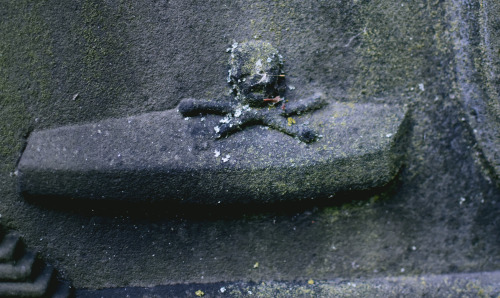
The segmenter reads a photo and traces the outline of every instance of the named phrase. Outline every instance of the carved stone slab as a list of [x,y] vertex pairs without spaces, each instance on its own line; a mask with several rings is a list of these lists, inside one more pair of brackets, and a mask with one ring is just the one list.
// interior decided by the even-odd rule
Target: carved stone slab
[[331,103],[327,106],[315,112],[293,117],[298,122],[307,124],[322,136],[318,141],[308,144],[281,132],[258,125],[251,126],[226,138],[216,139],[214,128],[220,125],[221,116],[211,115],[184,118],[176,109],[117,119],[110,119],[95,123],[69,126],[33,132],[29,137],[27,146],[18,165],[20,190],[23,194],[33,196],[55,196],[101,200],[154,201],[163,200],[209,204],[231,203],[266,202],[328,197],[340,191],[368,189],[385,185],[394,178],[401,166],[403,139],[407,126],[407,109],[399,107],[375,104]]

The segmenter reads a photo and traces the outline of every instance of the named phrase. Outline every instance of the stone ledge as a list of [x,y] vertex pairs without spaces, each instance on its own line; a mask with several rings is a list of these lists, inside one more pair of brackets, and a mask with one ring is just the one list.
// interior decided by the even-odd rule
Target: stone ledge
[[142,296],[195,297],[197,293],[206,297],[246,297],[254,295],[258,297],[496,297],[500,294],[499,271],[493,272],[469,273],[434,275],[390,277],[369,279],[340,279],[324,281],[311,280],[309,281],[281,282],[271,281],[259,283],[227,282],[222,282],[210,284],[188,284],[168,285],[152,287],[134,287],[101,289],[97,290],[81,289],[76,291],[77,297],[95,297]]

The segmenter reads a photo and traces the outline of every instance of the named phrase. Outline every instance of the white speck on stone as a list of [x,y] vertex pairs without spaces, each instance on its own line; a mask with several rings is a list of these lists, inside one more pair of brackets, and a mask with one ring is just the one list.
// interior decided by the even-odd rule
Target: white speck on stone
[[402,273],[405,272],[405,268],[401,268],[400,272]]
[[222,160],[224,163],[228,161],[230,159],[230,155],[228,153],[226,156],[222,158]]
[[230,53],[228,52],[231,52],[232,48],[228,48],[227,47],[226,52]]
[[295,86],[291,85],[287,87],[290,89],[288,90],[294,90],[297,88]]
[[218,122],[222,123],[229,123],[231,119],[231,117],[229,116],[227,116],[225,117]]
[[414,251],[417,249],[416,246],[412,246],[411,249]]
[[269,63],[273,61],[272,60],[269,56],[267,59],[268,64]]
[[97,130],[98,134],[101,134],[103,132],[101,130]]
[[235,42],[232,44],[232,48],[234,49],[237,48],[239,44],[237,43],[239,42]]
[[[261,76],[263,77],[256,83],[259,84],[266,81],[267,79],[267,75],[268,77],[267,73],[265,73]],[[256,69],[257,70],[255,71],[260,73],[261,71]]]
[[214,129],[216,133],[219,133],[220,132],[220,128],[217,126],[215,126]]
[[253,293],[253,292],[249,290],[248,293],[250,295],[254,294]]
[[205,117],[201,117],[200,121],[203,122],[205,121]]
[[216,149],[214,152],[214,156],[216,157],[219,157],[220,155],[220,151]]
[[240,117],[242,113],[242,109],[238,108],[235,110],[234,117]]
[[484,203],[484,199],[481,199],[481,203]]
[[462,196],[459,200],[459,204],[462,205],[465,201],[466,199],[463,197]]
[[184,120],[187,120],[185,121],[189,120],[189,117],[185,117]]
[[222,293],[223,293],[227,290],[226,289],[225,287],[221,287],[219,291]]
[[332,250],[336,250],[337,249],[335,245],[332,245],[331,248]]
[[260,73],[263,69],[262,68],[262,60],[260,59],[258,59],[255,64],[255,71],[256,73]]
[[391,133],[387,133],[389,134],[386,134],[387,139],[388,138],[392,137],[393,134]]
[[421,84],[418,84],[418,86],[421,91],[425,91],[425,88],[423,83],[419,83]]

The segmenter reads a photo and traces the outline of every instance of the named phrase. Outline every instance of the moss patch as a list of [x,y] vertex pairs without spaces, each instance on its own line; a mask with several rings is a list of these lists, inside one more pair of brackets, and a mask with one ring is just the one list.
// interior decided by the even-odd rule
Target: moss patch
[[[439,19],[444,13],[442,5],[439,1],[427,2],[401,2],[395,3],[388,1],[371,1],[360,6],[362,18],[362,30],[360,46],[356,50],[360,58],[359,70],[357,78],[351,91],[353,95],[367,97],[401,94],[407,96],[413,96],[417,93],[424,91],[434,73],[427,62],[433,60],[433,56],[449,51],[448,44],[444,39],[443,35],[445,31]],[[436,67],[441,67],[438,63]]]
[[40,103],[50,101],[52,90],[51,79],[52,53],[51,38],[45,22],[40,16],[40,11],[46,1],[8,1],[0,4],[0,10],[15,12],[2,17],[0,24],[0,30],[3,34],[0,43],[0,117],[0,159],[3,169],[13,170],[20,153],[25,136],[28,132],[32,117],[30,115]]

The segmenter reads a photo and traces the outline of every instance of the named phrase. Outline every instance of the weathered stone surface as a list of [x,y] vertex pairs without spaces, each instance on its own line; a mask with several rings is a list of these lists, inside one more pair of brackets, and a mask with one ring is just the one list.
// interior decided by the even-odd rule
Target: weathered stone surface
[[[494,139],[481,137],[482,132],[493,131],[475,124],[463,99],[486,87],[492,92],[498,73],[498,5],[493,1],[298,1],[230,0],[184,1],[81,0],[67,1],[0,0],[0,223],[20,232],[28,246],[38,251],[79,289],[89,289],[180,284],[221,283],[279,280],[289,285],[292,281],[354,279],[368,280],[398,276],[402,279],[433,274],[494,271],[500,268],[499,234],[500,191],[496,183],[491,156],[498,150]],[[70,203],[63,208],[61,202],[46,206],[35,205],[19,196],[16,169],[28,135],[33,132],[69,125],[78,125],[175,108],[183,98],[220,99],[228,95],[227,76],[228,47],[236,41],[268,40],[285,58],[283,64],[291,98],[305,98],[320,89],[327,98],[354,104],[386,104],[393,107],[409,105],[413,109],[406,158],[394,187],[376,194],[350,193],[341,204],[285,204],[268,209],[206,207],[195,206],[165,214],[158,211],[137,212],[117,210],[120,204],[108,204],[104,210]],[[464,67],[458,67],[461,57],[456,48],[475,55],[467,63],[472,62],[476,75],[462,77]],[[454,294],[461,288],[472,294],[467,284],[460,283],[446,291],[445,284],[436,291]],[[496,106],[495,97],[477,101],[484,106]],[[487,71],[482,71],[482,57],[489,59]],[[469,28],[462,22],[471,17],[474,21]],[[467,89],[469,80],[479,87]],[[462,39],[455,34],[470,33]],[[488,156],[485,145],[491,144]]]
[[481,156],[486,163],[485,170],[496,182],[500,187],[500,57],[500,20],[498,16],[500,12],[499,2],[487,0],[470,4],[462,1],[452,1],[454,9],[452,16],[454,27],[453,35],[456,66],[457,85],[459,90],[458,98],[463,106],[464,112],[462,120],[467,122],[478,144]]
[[214,127],[220,126],[221,116],[209,115],[185,118],[175,109],[163,112],[158,112],[82,125],[69,126],[32,133],[18,167],[21,192],[27,195],[60,196],[76,198],[148,201],[166,200],[208,204],[282,201],[332,196],[338,191],[362,190],[383,186],[392,180],[399,170],[404,152],[404,137],[407,132],[409,119],[405,109],[381,104],[363,104],[332,103],[317,112],[293,117],[297,123],[307,123],[322,135],[321,139],[311,144],[306,144],[290,136],[263,126],[256,125],[222,139],[215,139]]

